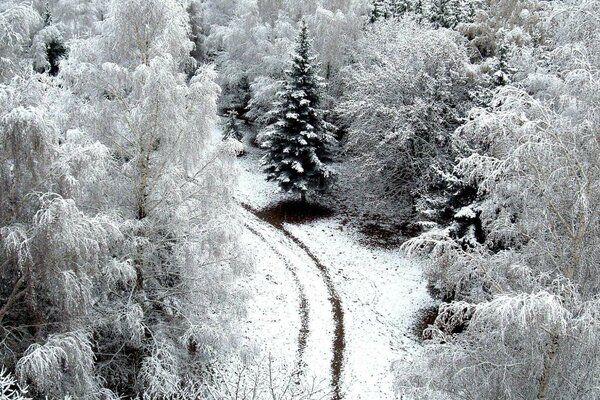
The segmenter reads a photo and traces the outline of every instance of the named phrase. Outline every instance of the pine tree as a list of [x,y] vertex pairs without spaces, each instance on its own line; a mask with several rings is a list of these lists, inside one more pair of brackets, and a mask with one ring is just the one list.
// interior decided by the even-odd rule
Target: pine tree
[[228,113],[228,117],[224,127],[223,134],[223,140],[234,139],[232,140],[242,141],[243,135],[240,129],[237,119],[238,113],[235,111],[231,111]]
[[389,16],[389,6],[386,0],[373,0],[372,5],[372,9],[371,13],[370,22],[373,23],[382,19],[387,19]]
[[40,73],[47,73],[52,76],[58,75],[59,69],[59,64],[62,59],[66,58],[68,50],[62,35],[54,21],[48,2],[46,2],[45,9],[43,16],[44,24],[43,28],[37,33],[33,41],[34,65],[34,69]]
[[263,147],[269,149],[263,161],[268,175],[267,179],[276,181],[284,191],[301,194],[302,201],[306,201],[306,193],[312,189],[322,188],[331,172],[324,163],[328,156],[328,145],[334,141],[331,133],[333,126],[324,121],[324,111],[319,107],[322,78],[317,75],[315,60],[313,55],[307,27],[303,20],[292,58],[291,70],[285,72],[287,76],[283,91],[279,93],[280,101],[275,104],[275,110],[271,112],[276,116],[276,122],[265,130]]

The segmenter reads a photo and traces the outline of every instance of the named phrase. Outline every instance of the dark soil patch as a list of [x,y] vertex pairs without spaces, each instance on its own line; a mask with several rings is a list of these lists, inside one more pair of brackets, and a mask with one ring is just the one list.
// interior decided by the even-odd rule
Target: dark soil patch
[[409,222],[397,223],[392,223],[386,222],[376,217],[373,217],[374,222],[364,223],[359,226],[359,231],[364,237],[362,241],[365,245],[379,248],[392,249],[400,247],[406,240],[417,236],[420,232],[419,227],[414,224]]
[[278,203],[270,207],[256,212],[256,216],[265,221],[275,226],[280,227],[285,223],[289,223],[298,224],[310,222],[324,218],[328,218],[334,215],[334,210],[317,203],[304,202],[293,200]]
[[424,333],[425,329],[434,323],[438,315],[438,306],[433,306],[422,309],[418,313],[416,322],[413,327],[413,333],[421,340],[425,339]]

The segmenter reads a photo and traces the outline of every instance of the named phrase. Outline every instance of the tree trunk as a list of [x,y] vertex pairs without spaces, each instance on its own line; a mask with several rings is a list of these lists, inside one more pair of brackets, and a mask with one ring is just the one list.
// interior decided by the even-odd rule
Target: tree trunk
[[[146,207],[148,184],[150,169],[150,151],[143,146],[140,146],[141,148],[138,164],[139,181],[137,189],[137,219],[142,220],[147,217],[147,211]],[[140,290],[144,288],[143,253],[143,246],[139,243],[137,250],[137,256],[134,262],[136,274],[136,289]],[[138,235],[143,236],[143,232],[138,232]]]
[[550,348],[544,358],[543,370],[539,382],[537,400],[547,400],[547,392],[553,368],[555,363],[559,348],[559,335],[552,335],[551,338]]
[[306,196],[306,191],[302,191],[301,194],[301,201],[304,205],[307,201]]
[[147,195],[147,191],[149,176],[150,171],[149,170],[150,159],[149,152],[145,152],[143,148],[142,151],[138,166],[140,177],[139,176],[140,181],[137,190],[137,216],[138,220],[142,220],[147,216],[146,205]]

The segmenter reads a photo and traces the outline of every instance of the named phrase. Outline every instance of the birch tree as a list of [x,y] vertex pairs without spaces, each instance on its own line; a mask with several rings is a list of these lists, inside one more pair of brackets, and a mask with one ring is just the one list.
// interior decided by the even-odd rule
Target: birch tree
[[[133,390],[151,396],[168,396],[176,393],[183,378],[198,379],[202,368],[227,350],[232,327],[228,325],[242,311],[241,298],[233,284],[244,266],[230,242],[235,235],[235,227],[228,222],[233,209],[232,196],[233,178],[230,174],[234,153],[213,143],[212,133],[216,120],[216,101],[219,91],[212,68],[204,66],[189,80],[184,72],[192,48],[185,9],[176,1],[153,1],[119,0],[112,3],[102,27],[103,34],[75,45],[63,76],[80,99],[78,116],[93,130],[94,137],[111,149],[116,159],[115,178],[107,193],[125,219],[122,229],[127,239],[122,256],[135,269],[135,287],[120,294],[121,309],[104,328],[105,340],[100,343],[100,352],[114,356],[99,358],[99,366],[111,385],[124,392]],[[120,374],[107,373],[116,367]],[[127,342],[126,352],[121,348]]]
[[13,70],[11,83],[0,87],[0,322],[2,326],[2,362],[35,397],[111,398],[122,395],[156,398],[180,394],[182,382],[202,382],[208,365],[231,350],[232,322],[243,310],[243,295],[233,284],[247,266],[232,245],[237,230],[232,223],[233,149],[213,143],[212,132],[216,119],[216,99],[219,92],[213,69],[205,65],[190,78],[185,72],[191,47],[185,10],[180,2],[116,0],[110,4],[98,35],[70,41],[70,57],[62,62],[58,78],[34,73],[28,46],[33,33],[10,24],[9,37],[19,39],[6,53],[26,62],[29,69]]
[[461,123],[470,104],[469,88],[474,86],[476,76],[470,68],[466,52],[460,37],[452,31],[424,26],[409,18],[405,18],[398,23],[393,20],[383,21],[372,25],[358,45],[355,54],[355,63],[346,68],[344,76],[345,95],[336,110],[348,128],[348,147],[361,165],[363,177],[381,198],[415,197],[435,180],[436,170],[448,170],[452,154],[451,132]]

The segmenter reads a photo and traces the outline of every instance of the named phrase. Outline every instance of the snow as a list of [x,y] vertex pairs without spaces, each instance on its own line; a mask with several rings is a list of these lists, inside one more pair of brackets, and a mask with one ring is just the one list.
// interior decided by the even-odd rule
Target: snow
[[[312,377],[316,377],[318,381],[327,380],[329,376],[329,362],[331,358],[331,350],[329,346],[332,337],[333,323],[328,300],[329,296],[327,288],[320,277],[320,272],[311,260],[294,244],[288,239],[282,238],[280,233],[274,228],[263,225],[263,232],[272,245],[276,247],[277,257],[283,257],[290,263],[290,267],[295,271],[308,301],[309,309],[309,335],[307,341],[305,354],[302,360],[308,375]],[[263,258],[260,262],[269,263],[273,262],[275,258]],[[298,299],[296,298],[294,303],[296,307],[295,314],[298,315]],[[298,330],[293,330],[294,337],[298,337]],[[275,352],[279,354],[279,349]]]
[[[420,345],[411,331],[418,311],[434,304],[427,291],[420,264],[402,256],[398,250],[387,250],[365,247],[359,240],[358,234],[343,225],[336,217],[302,225],[285,224],[284,229],[304,244],[328,270],[343,305],[346,343],[342,375],[342,396],[348,400],[373,400],[393,398],[393,365],[411,360]],[[290,365],[297,362],[297,341],[300,322],[298,285],[286,264],[296,273],[309,305],[309,334],[303,359],[305,375],[329,383],[334,326],[328,292],[321,273],[308,255],[282,232],[243,210],[242,217],[246,224],[267,239],[269,243],[261,243],[261,238],[246,230],[244,234],[244,242],[255,255],[256,274],[249,283],[253,292],[247,324],[247,337],[253,339],[262,350],[278,355],[283,363]],[[266,182],[261,171],[259,150],[251,148],[246,156],[239,159],[240,172],[237,199],[255,209],[260,209],[285,198],[274,183]]]
[[273,250],[265,246],[260,237],[245,229],[241,238],[240,245],[247,249],[254,256],[255,272],[246,284],[250,294],[244,328],[246,343],[251,351],[257,348],[262,354],[275,353],[284,364],[291,365],[295,359],[297,333],[300,327],[300,318],[297,311],[297,299],[298,293],[290,273],[286,269],[283,262]]
[[415,315],[421,309],[434,304],[427,291],[420,265],[414,261],[401,257],[397,250],[383,250],[364,247],[353,232],[349,231],[335,218],[306,225],[286,225],[286,229],[308,246],[311,250],[329,269],[335,284],[342,298],[345,314],[346,354],[344,365],[343,384],[346,399],[393,399],[393,380],[392,367],[395,362],[410,361],[418,345],[411,333]]
[[267,182],[262,171],[261,156],[256,149],[252,148],[249,143],[246,147],[247,151],[246,155],[238,160],[239,169],[238,188],[238,198],[245,203],[255,209],[260,209],[284,199],[285,195],[271,182]]
[[467,207],[462,207],[460,210],[455,213],[454,218],[459,219],[474,219],[476,218],[476,214],[471,207],[465,206]]

